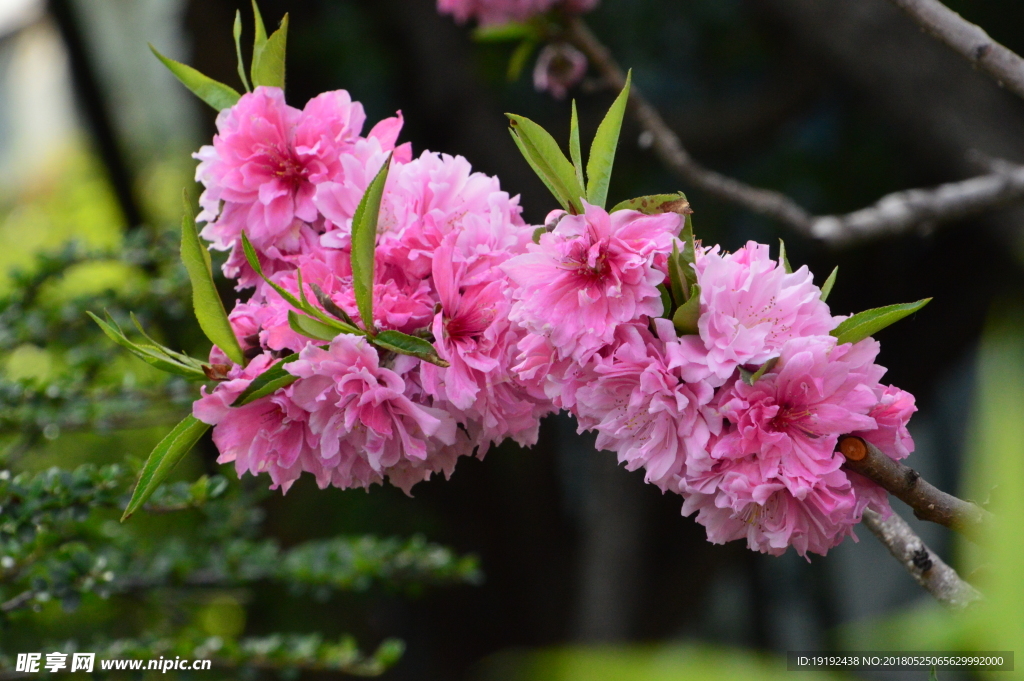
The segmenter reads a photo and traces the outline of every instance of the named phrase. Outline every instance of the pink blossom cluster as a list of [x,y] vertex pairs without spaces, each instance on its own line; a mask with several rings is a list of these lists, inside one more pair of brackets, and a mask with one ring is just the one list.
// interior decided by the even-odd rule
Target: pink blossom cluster
[[[286,104],[281,90],[261,86],[218,115],[216,137],[198,152],[197,179],[206,187],[201,199],[203,235],[215,249],[230,251],[224,273],[253,294],[230,311],[229,320],[249,360],[245,367],[231,363],[219,348],[212,349],[211,365],[227,365],[221,383],[194,403],[193,416],[211,425],[221,462],[234,462],[238,473],[269,473],[274,485],[286,491],[303,472],[312,473],[320,486],[364,487],[387,480],[406,490],[440,471],[450,476],[459,455],[484,454],[490,445],[511,438],[526,446],[536,441],[539,419],[552,408],[548,402],[536,399],[511,370],[523,331],[510,320],[509,280],[501,265],[525,251],[534,230],[523,222],[517,199],[502,191],[498,179],[474,172],[464,158],[425,152],[413,160],[409,145],[395,146],[402,126],[401,115],[381,121],[363,137],[364,111],[344,90],[320,94],[300,110]],[[270,281],[297,297],[300,293],[361,326],[430,338],[447,368],[377,348],[361,335],[342,333],[328,343],[301,336],[288,324],[291,305],[247,264],[241,244],[243,232],[251,242]],[[391,153],[393,157],[380,210],[373,289],[373,320],[361,320],[353,289],[350,230],[359,201]],[[231,406],[255,378],[279,361],[297,381],[245,406]]]
[[[538,399],[547,399],[576,416],[580,429],[595,430],[598,448],[614,451],[629,470],[645,469],[647,481],[684,497],[683,514],[695,513],[713,543],[745,538],[751,549],[778,555],[792,545],[799,554],[825,553],[849,535],[866,507],[889,514],[886,493],[873,483],[841,468],[843,456],[835,451],[839,436],[852,433],[864,437],[894,459],[906,457],[915,446],[905,426],[915,408],[913,395],[879,382],[886,370],[874,363],[880,346],[871,338],[841,345],[829,333],[842,320],[832,316],[806,266],[792,273],[770,258],[767,246],[751,242],[733,253],[697,246],[693,265],[700,290],[698,333],[680,335],[665,313],[659,285],[667,283],[667,261],[682,224],[678,214],[645,215],[628,209],[609,213],[588,204],[583,215],[552,214],[547,221],[555,227],[502,266],[515,283],[511,318],[525,330],[515,371]],[[744,380],[769,360],[774,363],[755,381]]]
[[574,14],[588,12],[598,4],[598,0],[438,0],[437,6],[440,13],[453,15],[460,23],[474,18],[480,25],[496,25],[515,21],[522,22],[557,8]]

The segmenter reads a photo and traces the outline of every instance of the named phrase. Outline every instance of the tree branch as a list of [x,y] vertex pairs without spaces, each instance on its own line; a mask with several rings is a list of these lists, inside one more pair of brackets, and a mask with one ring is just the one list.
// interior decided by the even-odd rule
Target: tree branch
[[962,500],[937,488],[923,479],[917,471],[891,458],[870,443],[857,436],[847,436],[840,439],[839,449],[846,458],[844,467],[873,481],[911,507],[916,517],[922,520],[934,522],[961,532],[974,530],[991,517],[990,513],[971,502]]
[[937,0],[889,0],[901,9],[927,31],[994,78],[1001,87],[1005,87],[1024,99],[1024,59],[993,39],[980,27],[966,20]]
[[945,563],[921,540],[901,517],[894,512],[885,520],[875,511],[866,508],[861,521],[886,547],[920,585],[930,593],[942,604],[954,610],[961,610],[982,598],[981,593],[968,583],[961,579],[954,569]]
[[[681,179],[715,196],[776,220],[809,237],[835,245],[842,245],[870,238],[900,233],[926,222],[943,222],[958,219],[1016,201],[1024,200],[1024,166],[1002,162],[987,174],[933,188],[905,190],[884,196],[872,206],[844,215],[813,216],[784,193],[752,186],[702,166],[688,153],[677,136],[634,83],[631,89],[632,112],[651,140],[653,149],[664,165]],[[625,73],[612,55],[580,18],[569,19],[564,37],[583,52],[612,89],[621,89],[625,83]]]

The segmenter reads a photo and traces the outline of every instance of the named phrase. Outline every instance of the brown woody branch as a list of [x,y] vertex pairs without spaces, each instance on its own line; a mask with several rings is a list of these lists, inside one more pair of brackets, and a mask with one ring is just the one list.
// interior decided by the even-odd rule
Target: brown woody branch
[[857,436],[846,436],[839,441],[839,448],[846,459],[843,467],[868,478],[910,506],[918,519],[937,523],[961,532],[975,530],[992,515],[972,502],[962,500],[937,488],[923,479],[917,471],[889,457],[872,444]]
[[973,64],[993,77],[999,85],[1007,88],[1019,96],[1024,98],[1024,59],[993,39],[980,27],[966,20],[937,0],[889,0],[901,9],[932,35],[966,58]]
[[861,521],[886,547],[920,585],[944,605],[955,610],[961,610],[982,598],[981,593],[960,577],[955,570],[944,562],[923,542],[906,522],[894,512],[885,520],[876,512],[866,508]]
[[[1024,167],[1004,162],[987,174],[929,189],[913,189],[886,195],[873,205],[845,215],[813,216],[784,193],[753,186],[704,167],[691,156],[657,110],[633,83],[630,99],[633,114],[651,140],[653,150],[665,166],[681,179],[715,196],[776,220],[807,236],[836,245],[902,232],[924,223],[937,223],[961,218],[1024,199]],[[580,18],[569,18],[564,38],[583,51],[610,88],[621,89],[625,84],[625,73],[613,56]]]

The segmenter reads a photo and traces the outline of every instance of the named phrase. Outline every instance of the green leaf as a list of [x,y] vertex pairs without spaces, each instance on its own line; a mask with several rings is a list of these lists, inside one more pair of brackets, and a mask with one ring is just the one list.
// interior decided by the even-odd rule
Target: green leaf
[[912,303],[892,305],[860,312],[843,321],[838,327],[831,331],[831,335],[837,338],[838,344],[855,343],[870,336],[924,307],[932,298],[928,298]]
[[256,0],[252,0],[252,6],[254,18],[254,39],[253,52],[254,60],[256,54],[263,50],[267,41],[267,35],[264,22],[257,4]]
[[542,226],[535,229],[532,236],[532,241],[539,244],[542,235],[547,232],[547,228]]
[[289,310],[288,315],[288,320],[290,328],[294,331],[299,334],[315,340],[331,341],[340,333],[335,329],[313,318],[298,314],[293,310]]
[[691,289],[688,300],[677,308],[674,313],[672,319],[674,325],[676,329],[681,335],[694,334],[698,334],[698,322],[700,314],[700,285],[693,285]]
[[214,80],[189,66],[168,58],[163,55],[150,44],[150,49],[154,54],[171,72],[181,83],[202,100],[218,111],[229,108],[237,102],[241,95],[229,86]]
[[738,367],[742,380],[751,386],[778,363],[780,357],[774,357],[764,362],[754,373],[741,366]]
[[365,329],[372,334],[374,329],[373,306],[374,266],[377,231],[381,202],[392,157],[389,153],[382,166],[362,197],[353,218],[351,230],[351,266],[353,274],[353,285],[357,306]]
[[174,352],[158,344],[151,345],[137,344],[127,338],[116,323],[111,319],[104,321],[91,312],[86,312],[110,339],[150,365],[162,371],[195,380],[206,381],[207,377],[202,369],[203,364],[197,360]]
[[673,243],[673,249],[668,259],[668,269],[670,289],[673,301],[680,305],[687,301],[689,288],[686,284],[686,278],[683,268],[685,265],[681,259],[681,254],[676,243]]
[[579,128],[576,102],[572,99],[570,139],[570,154],[577,181],[580,187],[585,186]]
[[188,366],[193,366],[201,368],[204,364],[202,361],[192,358],[187,355],[172,350],[164,346],[154,339],[145,331],[140,322],[133,312],[129,312],[130,318],[136,328],[139,332],[152,346],[157,347],[159,351],[167,356]]
[[242,23],[240,11],[236,9],[236,13],[233,28],[233,36],[236,48],[237,66],[237,70],[241,81],[246,91],[251,93],[251,88],[247,77],[242,54],[240,41],[242,33]]
[[123,523],[144,504],[160,484],[164,482],[177,464],[192,448],[200,438],[211,426],[189,415],[159,442],[146,461],[135,489],[121,519]]
[[506,75],[508,82],[516,82],[520,77],[531,56],[538,44],[535,40],[527,39],[517,45],[510,57]]
[[604,208],[606,203],[614,161],[623,119],[628,101],[631,84],[631,70],[627,75],[625,86],[610,108],[598,129],[591,146],[586,172],[588,180],[586,196],[589,203]]
[[295,353],[284,358],[256,377],[250,384],[236,399],[231,406],[236,407],[243,406],[275,392],[279,389],[288,386],[296,381],[297,377],[285,371],[285,365],[299,359],[299,354]]
[[344,309],[339,306],[316,284],[309,284],[320,304],[328,314],[332,315],[351,327],[353,332],[358,332],[355,322]]
[[664,194],[644,196],[626,200],[615,205],[609,212],[614,212],[625,209],[634,210],[649,215],[668,213],[676,213],[682,215],[689,215],[693,212],[685,195],[681,191],[673,194]]
[[784,242],[781,238],[779,239],[780,245],[780,250],[778,262],[783,266],[785,272],[788,274],[794,272],[788,260],[784,243]]
[[214,283],[209,253],[200,240],[197,230],[194,215],[188,198],[185,194],[183,198],[185,210],[182,222],[181,257],[189,276],[192,288],[193,307],[200,326],[207,338],[218,347],[235,363],[243,366],[247,363],[243,352],[231,326],[224,306]]
[[531,40],[536,41],[540,40],[541,36],[537,28],[530,24],[518,22],[509,22],[502,24],[479,26],[472,33],[472,38],[477,42],[485,43],[508,42],[520,40]]
[[659,290],[663,307],[662,317],[669,318],[671,317],[673,310],[673,299],[668,290],[664,284],[660,284],[656,287]]
[[[243,231],[241,237],[243,252],[247,261],[252,269],[291,306],[314,317],[324,324],[344,333],[362,334],[363,332],[354,326],[332,319],[306,301],[304,291],[301,300],[282,287],[265,276],[257,254],[251,243]],[[300,273],[298,277],[301,282]]]
[[836,266],[824,283],[821,289],[820,301],[826,302],[836,281],[838,270],[838,266]]
[[687,289],[697,284],[697,275],[695,267],[694,269],[696,248],[692,225],[691,215],[686,215],[683,229],[679,237],[683,244],[683,249],[680,256],[680,262],[682,266],[682,271],[686,285],[683,289]]
[[254,87],[261,86],[270,86],[285,89],[285,63],[289,17],[285,14],[278,29],[269,37],[258,51],[254,50],[252,65],[252,83]]
[[414,356],[442,367],[446,367],[450,364],[438,356],[436,350],[432,344],[424,339],[391,330],[385,330],[373,337],[370,342],[380,347],[401,354]]
[[585,196],[583,188],[576,179],[576,172],[572,164],[565,156],[552,136],[538,124],[524,117],[513,114],[506,114],[510,121],[512,135],[524,157],[566,211],[575,214],[582,213],[581,198]]

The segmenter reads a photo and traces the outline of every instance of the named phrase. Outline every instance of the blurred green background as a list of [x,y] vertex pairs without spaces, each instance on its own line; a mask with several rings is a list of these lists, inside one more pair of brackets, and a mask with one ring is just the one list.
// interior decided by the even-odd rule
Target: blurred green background
[[[296,592],[284,580],[254,579],[235,589],[206,589],[181,608],[174,591],[108,600],[88,594],[77,609],[45,604],[0,629],[0,649],[9,654],[96,630],[113,637],[190,627],[205,636],[259,636],[276,632],[353,634],[365,650],[392,636],[405,640],[406,654],[385,678],[442,680],[783,679],[785,650],[856,648],[1024,650],[1024,253],[1024,216],[1019,207],[835,251],[679,183],[638,143],[639,129],[627,121],[609,200],[682,189],[692,201],[697,237],[730,248],[785,237],[792,262],[808,264],[821,278],[838,263],[841,274],[830,301],[836,314],[931,296],[932,305],[881,335],[888,380],[916,394],[920,411],[910,424],[918,446],[911,464],[940,487],[993,505],[999,529],[975,544],[957,543],[944,529],[915,522],[907,507],[893,503],[931,545],[986,591],[988,601],[967,617],[946,617],[865,530],[825,558],[765,557],[737,545],[711,546],[693,520],[679,517],[680,501],[619,468],[565,417],[547,419],[533,451],[504,445],[482,461],[463,460],[452,479],[420,484],[411,498],[397,490],[321,491],[304,479],[286,496],[261,494],[216,465],[213,444],[205,440],[175,472],[176,481],[220,474],[233,481],[224,505],[260,516],[223,530],[216,544],[243,530],[286,549],[339,535],[422,536],[477,558],[483,581],[467,575],[414,579],[414,586]],[[0,467],[28,472],[141,459],[194,399],[193,387],[165,377],[111,346],[83,311],[135,312],[162,341],[201,357],[209,347],[190,318],[187,282],[175,255],[181,187],[198,196],[190,153],[212,137],[214,113],[182,89],[149,53],[146,42],[220,80],[237,86],[230,29],[236,8],[249,18],[247,3],[223,0],[0,0],[0,434],[5,451]],[[970,149],[1024,163],[1024,105],[918,29],[884,0],[822,3],[816,0],[606,0],[587,18],[701,162],[751,183],[784,191],[815,213],[841,213],[868,205],[887,192],[964,178],[979,171],[966,157]],[[567,139],[570,104],[533,91],[528,73],[511,83],[504,76],[513,45],[473,44],[469,29],[436,14],[432,0],[266,0],[260,5],[269,26],[290,12],[287,98],[296,107],[321,91],[344,88],[365,105],[370,123],[402,109],[413,148],[461,154],[522,198],[528,221],[541,222],[553,203],[507,137],[504,110],[527,115]],[[1014,50],[1024,51],[1024,6],[1012,0],[947,2]],[[137,519],[127,541],[163,547],[206,526],[199,510]],[[613,95],[589,77],[575,91],[584,132],[594,130]],[[863,678],[927,678],[922,671]]]

